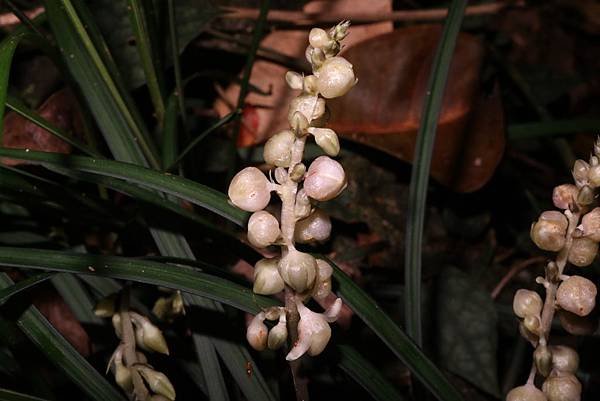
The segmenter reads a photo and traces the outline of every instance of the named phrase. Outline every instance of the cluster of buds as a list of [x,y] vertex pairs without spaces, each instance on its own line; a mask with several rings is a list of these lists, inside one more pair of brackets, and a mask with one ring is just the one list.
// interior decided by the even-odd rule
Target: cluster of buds
[[[305,76],[295,72],[287,72],[285,78],[290,88],[302,91],[290,104],[288,118],[290,128],[277,133],[266,142],[263,155],[266,162],[275,169],[268,177],[256,167],[248,167],[240,171],[231,181],[228,192],[229,198],[235,206],[253,213],[248,222],[248,241],[258,249],[274,245],[281,246],[281,256],[260,260],[255,266],[253,291],[258,294],[271,295],[286,290],[286,308],[269,309],[256,315],[247,329],[247,338],[252,347],[259,350],[280,348],[287,340],[290,319],[286,319],[286,309],[294,308],[300,316],[297,328],[298,337],[286,358],[293,361],[305,353],[316,355],[323,351],[331,336],[330,322],[335,321],[341,307],[341,300],[337,299],[325,313],[315,313],[306,307],[304,303],[313,298],[320,302],[331,293],[332,267],[326,262],[296,249],[296,243],[307,244],[327,241],[331,232],[331,221],[327,214],[316,207],[317,202],[327,201],[339,195],[346,186],[345,172],[340,163],[331,158],[338,155],[340,148],[338,136],[333,130],[324,127],[330,115],[325,100],[345,95],[357,83],[352,65],[339,55],[341,40],[348,34],[349,22],[342,22],[328,31],[318,28],[310,30],[306,57],[312,68],[313,74]],[[311,136],[326,155],[315,158],[308,168],[302,162],[306,140]],[[282,201],[280,218],[265,210],[271,199],[271,192],[275,192]],[[279,320],[269,332],[264,320]]]
[[[122,342],[113,353],[109,361],[107,369],[113,372],[116,383],[129,395],[135,395],[135,399],[146,401],[174,401],[176,396],[175,390],[167,376],[161,372],[157,371],[149,364],[145,355],[140,350],[148,352],[156,352],[168,355],[169,351],[164,337],[160,329],[150,322],[148,318],[132,311],[123,311],[117,308],[117,296],[113,295],[100,301],[96,306],[94,312],[98,317],[111,318],[113,327],[117,336]],[[122,317],[126,317],[129,321],[125,322]]]
[[[593,324],[588,318],[595,306],[597,291],[596,285],[588,279],[578,275],[567,275],[563,273],[567,263],[577,267],[585,267],[593,263],[598,252],[600,240],[600,207],[594,207],[597,190],[600,186],[600,142],[596,142],[593,154],[588,162],[577,160],[572,171],[575,184],[558,185],[553,192],[553,204],[562,211],[544,211],[531,228],[531,238],[538,247],[544,250],[557,253],[556,258],[547,264],[544,277],[537,277],[536,282],[544,286],[546,293],[545,301],[534,291],[521,289],[516,292],[513,303],[513,311],[520,319],[520,332],[534,347],[532,372],[526,384],[512,390],[507,397],[507,401],[580,401],[582,387],[575,375],[580,360],[575,350],[564,346],[553,346],[548,344],[550,328],[556,310],[562,326],[570,334],[587,334]],[[535,386],[536,374],[543,378],[541,390]]]

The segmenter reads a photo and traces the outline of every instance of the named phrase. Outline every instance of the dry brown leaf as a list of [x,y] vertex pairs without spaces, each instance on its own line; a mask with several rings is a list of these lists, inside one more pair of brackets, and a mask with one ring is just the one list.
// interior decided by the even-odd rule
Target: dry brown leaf
[[[12,111],[6,114],[4,123],[3,146],[8,148],[27,149],[46,152],[71,153],[71,145],[62,140]],[[81,132],[82,123],[75,97],[69,89],[63,89],[51,95],[36,111],[41,117],[66,132]],[[2,159],[3,164],[11,165],[28,164],[24,160]]]

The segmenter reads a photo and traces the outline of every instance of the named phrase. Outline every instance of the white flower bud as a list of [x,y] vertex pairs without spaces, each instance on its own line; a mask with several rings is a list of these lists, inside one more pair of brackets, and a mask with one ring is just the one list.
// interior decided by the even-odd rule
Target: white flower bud
[[278,324],[273,327],[269,332],[268,337],[268,348],[274,350],[278,349],[286,343],[288,335],[285,313],[280,316]]
[[593,309],[595,305],[595,300],[597,293],[597,289],[593,282],[581,276],[571,276],[561,283],[557,291],[556,299],[559,306],[563,309],[579,316],[587,316]]
[[576,351],[570,347],[559,345],[554,346],[549,347],[552,354],[552,368],[562,373],[566,373],[575,374],[578,368],[579,364],[579,357]]
[[589,184],[593,186],[594,187],[599,187],[600,185],[600,165],[595,165],[591,167],[590,168],[588,172],[588,178]]
[[543,302],[541,298],[538,293],[529,290],[523,289],[519,289],[515,294],[513,301],[513,310],[516,315],[521,318],[525,318],[527,316],[539,316],[541,312],[543,306]]
[[321,300],[327,297],[331,292],[331,278],[333,271],[332,267],[325,261],[317,258],[317,281],[315,287],[313,291],[313,297],[318,300]]
[[111,357],[109,364],[109,368],[112,366],[115,378],[115,382],[128,394],[132,392],[133,388],[133,384],[131,370],[124,365],[123,360],[123,346],[119,346],[115,351]]
[[291,101],[288,113],[288,119],[291,126],[293,116],[296,112],[300,112],[308,121],[309,123],[322,117],[325,113],[325,100],[315,95],[300,95]]
[[580,228],[583,232],[584,236],[596,242],[600,242],[600,208],[595,208],[583,216]]
[[564,375],[553,375],[544,382],[542,386],[543,391],[546,396],[548,401],[580,401],[582,388],[581,384],[573,374],[566,374]]
[[569,209],[569,205],[574,203],[577,198],[579,190],[575,185],[571,184],[564,184],[558,186],[554,188],[553,193],[553,202],[556,207],[564,210]]
[[566,233],[568,225],[568,220],[563,214],[557,211],[545,211],[540,216],[537,222],[535,222],[532,226],[530,234],[533,241],[539,248],[549,251],[558,251],[564,247],[566,240]]
[[506,401],[547,401],[547,399],[543,392],[541,391],[532,384],[525,384],[525,385],[517,387],[511,390],[506,397]]
[[572,244],[570,250],[569,250],[568,261],[574,265],[580,267],[588,266],[593,262],[598,252],[599,244],[591,239],[585,237],[580,238],[574,238]]
[[312,206],[309,198],[304,189],[300,189],[296,195],[296,200],[294,212],[295,219],[301,219],[308,216],[312,210]]
[[310,45],[314,48],[322,48],[328,45],[331,39],[328,33],[324,30],[320,28],[312,28],[309,34],[309,41]]
[[269,259],[261,259],[256,263],[254,273],[254,281],[253,292],[257,294],[270,295],[281,292],[285,286],[283,279],[279,273],[278,266],[279,258],[273,258]]
[[146,366],[142,366],[136,367],[148,385],[151,390],[155,393],[163,396],[170,400],[175,400],[176,396],[175,390],[168,377],[161,372],[156,371]]
[[268,204],[270,200],[270,193],[271,191],[270,184],[266,176],[258,169],[254,167],[246,167],[235,175],[230,184],[228,191],[228,196],[234,205],[243,210],[253,212],[264,209]]
[[588,179],[588,175],[590,167],[588,163],[579,159],[575,161],[574,166],[572,172],[573,177],[578,187],[586,184]]
[[299,90],[303,88],[303,79],[302,75],[296,72],[290,71],[288,71],[285,75],[285,79],[288,85],[291,89]]
[[279,168],[276,168],[274,173],[275,179],[277,183],[282,184],[286,182],[288,174],[286,169],[282,167],[277,167]]
[[306,60],[310,63],[312,63],[312,53],[314,49],[313,47],[309,45],[305,50],[305,56]]
[[346,180],[345,173],[340,163],[326,156],[320,156],[311,163],[307,172],[304,183],[304,189],[309,197],[321,201],[326,201],[334,198],[340,194],[347,185]]
[[313,68],[313,70],[321,67],[325,61],[327,56],[331,54],[331,53],[328,48],[322,49],[317,48],[313,48],[312,52],[311,53],[311,58],[310,62]]
[[289,174],[289,177],[292,181],[297,182],[301,181],[304,176],[306,172],[306,167],[303,163],[299,163],[295,165],[294,166]]
[[344,39],[348,34],[348,32],[350,25],[350,21],[345,20],[347,21],[342,21],[335,26],[330,30],[329,35],[336,41],[340,41]]
[[583,185],[580,189],[577,196],[577,203],[585,206],[589,205],[593,203],[595,199],[595,194],[593,189],[588,185]]
[[303,91],[308,94],[312,95],[316,95],[318,91],[317,82],[317,77],[313,75],[309,75],[304,77],[303,87]]
[[147,351],[153,351],[168,355],[169,355],[168,347],[165,339],[160,329],[151,323],[149,319],[134,312],[130,312],[131,319],[135,326],[136,345],[141,348]]
[[324,97],[329,99],[345,95],[357,82],[357,80],[354,73],[352,64],[342,57],[333,57],[324,61],[323,63],[315,74],[317,77],[317,87],[320,94]]
[[291,120],[289,121],[291,129],[298,135],[305,135],[306,131],[309,126],[309,122],[305,116],[300,112],[295,112],[292,116]]
[[254,349],[258,351],[262,351],[266,349],[267,345],[268,328],[264,323],[265,315],[262,311],[253,318],[247,329],[246,337],[248,342]]
[[285,283],[297,292],[302,293],[311,288],[315,281],[317,267],[317,263],[314,257],[309,254],[298,251],[294,249],[290,249],[286,255],[282,257],[278,264],[279,272]]
[[340,145],[338,137],[335,132],[331,129],[327,128],[319,128],[309,127],[308,132],[314,136],[317,144],[327,155],[332,156],[338,156],[340,149]]
[[265,144],[263,152],[263,156],[266,163],[280,167],[289,167],[291,156],[291,152],[296,136],[289,130],[285,130],[277,133],[270,138]]
[[304,219],[297,222],[294,235],[295,241],[299,243],[304,243],[319,242],[327,240],[330,236],[332,227],[330,218],[322,209],[315,209],[314,212]]
[[552,368],[552,353],[545,344],[539,344],[535,350],[533,356],[536,367],[538,371],[542,376],[546,377],[549,375]]
[[280,237],[280,229],[278,220],[273,215],[268,212],[262,210],[252,214],[248,222],[248,241],[254,246],[258,248],[263,248],[268,246],[275,242]]

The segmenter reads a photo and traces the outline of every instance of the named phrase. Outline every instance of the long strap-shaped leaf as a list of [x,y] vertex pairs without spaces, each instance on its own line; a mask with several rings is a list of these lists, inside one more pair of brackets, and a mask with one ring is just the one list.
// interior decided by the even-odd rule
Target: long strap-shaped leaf
[[[58,367],[64,371],[90,398],[99,401],[124,401],[123,397],[99,374],[56,330],[35,307],[31,306],[18,318],[17,324],[32,342],[52,361],[60,360]],[[5,273],[0,273],[0,288],[5,288],[13,285],[12,281]]]
[[434,60],[427,88],[417,139],[409,192],[409,199],[406,228],[405,261],[404,266],[405,272],[406,294],[404,305],[407,332],[420,348],[422,344],[421,291],[421,256],[424,220],[431,159],[442,101],[452,57],[466,6],[468,0],[453,0],[451,4]]
[[24,394],[9,390],[5,389],[0,389],[0,401],[48,401],[41,398],[36,397]]
[[55,273],[42,273],[37,275],[36,275],[20,281],[16,284],[5,288],[0,291],[0,305],[4,304],[8,299],[14,295],[18,294],[20,292],[44,282],[52,277]]

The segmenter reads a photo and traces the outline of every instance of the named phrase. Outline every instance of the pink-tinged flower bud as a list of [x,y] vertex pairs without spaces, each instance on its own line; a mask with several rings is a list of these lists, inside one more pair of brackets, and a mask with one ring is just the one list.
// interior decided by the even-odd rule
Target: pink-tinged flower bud
[[254,281],[253,292],[257,294],[270,295],[281,292],[285,286],[283,279],[279,273],[278,266],[279,258],[274,258],[270,259],[261,259],[256,263],[254,273]]
[[267,346],[268,330],[267,326],[264,324],[265,316],[264,312],[260,312],[253,318],[247,329],[246,337],[248,342],[255,350],[260,351],[265,350]]
[[288,113],[288,118],[291,125],[293,116],[296,112],[300,112],[307,120],[310,124],[312,120],[317,120],[325,114],[325,100],[315,95],[300,95],[291,101]]
[[530,234],[533,241],[538,247],[544,250],[557,252],[564,247],[566,240],[566,233],[568,226],[568,220],[563,214],[557,211],[545,211],[540,216],[537,222],[535,222],[532,226]]
[[593,262],[598,252],[599,247],[598,243],[586,237],[579,238],[574,238],[572,244],[570,250],[569,250],[568,261],[574,265],[580,267],[588,266]]
[[328,99],[339,97],[344,95],[357,83],[352,64],[342,57],[331,57],[323,62],[323,63],[315,74],[317,77],[317,86],[320,94],[324,97]]
[[235,175],[230,184],[228,191],[228,196],[234,205],[243,210],[253,212],[264,209],[268,204],[270,200],[270,195],[271,189],[270,184],[266,176],[258,169],[254,167],[246,167]]
[[574,166],[572,172],[573,177],[578,187],[586,184],[588,180],[588,175],[590,167],[588,163],[579,159],[575,161]]
[[319,201],[326,201],[334,198],[340,194],[347,185],[346,180],[345,173],[340,163],[326,156],[320,156],[311,163],[307,172],[304,183],[304,189],[309,197]]
[[314,48],[323,48],[328,45],[331,39],[328,33],[324,30],[320,28],[312,28],[309,34],[309,41],[310,45]]
[[289,167],[291,159],[291,152],[296,136],[289,130],[285,130],[277,133],[270,138],[265,144],[263,152],[263,157],[266,163],[279,167]]
[[254,246],[258,248],[263,248],[268,246],[275,242],[280,237],[280,229],[278,220],[271,213],[264,211],[259,211],[252,214],[248,222],[248,241]]
[[576,351],[569,347],[561,345],[557,345],[551,346],[549,348],[552,354],[552,368],[562,373],[566,373],[575,374],[578,368],[579,364],[579,357]]
[[279,272],[285,283],[297,292],[302,293],[311,288],[315,281],[317,267],[317,263],[314,257],[309,254],[298,251],[294,249],[290,249],[281,259],[278,264]]
[[331,278],[333,270],[331,266],[325,261],[317,258],[317,277],[315,287],[313,291],[313,297],[318,300],[321,300],[327,297],[331,292]]
[[564,210],[569,209],[569,205],[574,203],[577,198],[579,190],[575,185],[571,184],[564,184],[558,186],[554,188],[553,193],[553,202],[556,207]]
[[525,318],[527,316],[539,316],[541,312],[543,306],[543,302],[541,298],[538,293],[529,290],[523,289],[519,289],[515,294],[513,301],[513,310],[516,315],[521,318]]
[[307,217],[297,222],[294,235],[296,242],[301,243],[307,243],[326,241],[330,236],[332,227],[330,218],[322,209],[316,209]]
[[543,391],[546,396],[548,401],[580,401],[582,388],[581,384],[575,376],[571,374],[564,374],[560,375],[553,375],[544,382],[542,386]]
[[597,289],[593,282],[581,276],[571,276],[561,283],[557,291],[556,299],[559,306],[563,309],[579,316],[586,316],[592,311],[595,306],[595,300],[597,293]]
[[525,385],[517,387],[511,390],[506,397],[506,401],[547,401],[547,399],[543,392],[538,389],[532,384],[525,384]]
[[569,334],[581,336],[586,335],[590,335],[595,332],[598,325],[597,317],[591,316],[582,317],[570,312],[565,310],[558,310],[557,313],[561,325]]
[[327,155],[332,156],[338,156],[340,149],[340,145],[338,137],[336,133],[332,129],[326,128],[319,128],[309,127],[308,132],[314,136],[317,144]]
[[600,208],[595,208],[583,216],[580,228],[582,231],[584,236],[596,242],[600,242]]
[[312,210],[312,205],[309,198],[304,189],[300,189],[296,195],[296,199],[294,211],[294,217],[297,219],[302,219],[309,216]]
[[175,400],[176,396],[175,390],[173,386],[167,376],[160,372],[154,370],[149,367],[141,365],[143,366],[136,367],[152,391],[153,392],[163,396],[170,400]]
[[591,167],[590,168],[588,174],[588,180],[590,184],[594,187],[599,187],[600,185],[600,165],[596,165]]

